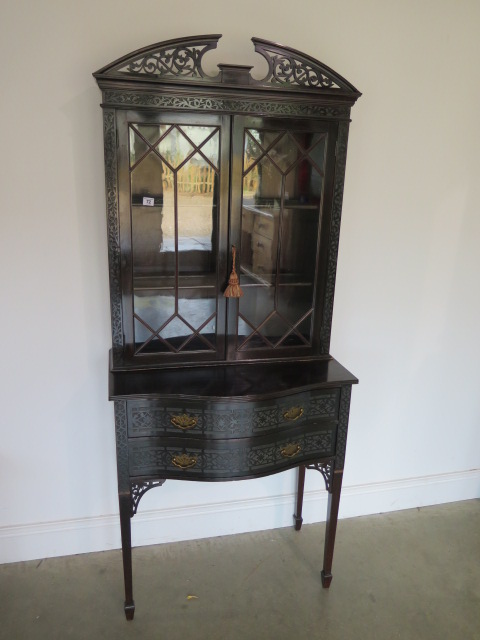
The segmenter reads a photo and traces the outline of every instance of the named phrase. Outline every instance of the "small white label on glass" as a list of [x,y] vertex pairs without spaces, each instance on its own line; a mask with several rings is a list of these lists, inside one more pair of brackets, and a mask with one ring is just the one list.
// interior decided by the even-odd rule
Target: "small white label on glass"
[[154,206],[154,198],[148,197],[143,197],[143,206]]

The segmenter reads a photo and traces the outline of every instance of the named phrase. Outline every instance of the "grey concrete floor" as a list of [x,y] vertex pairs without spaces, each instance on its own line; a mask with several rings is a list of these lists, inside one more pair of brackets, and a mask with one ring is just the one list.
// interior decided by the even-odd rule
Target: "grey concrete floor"
[[307,525],[298,534],[292,528],[134,549],[134,593],[136,604],[135,621],[126,623],[123,612],[123,587],[120,551],[107,552],[4,565],[0,567],[0,639],[98,639],[207,640],[254,640],[271,639],[374,640],[411,639],[459,640],[480,639],[480,499],[446,505],[339,521],[333,572],[334,577],[330,590],[322,590],[320,578],[324,525]]

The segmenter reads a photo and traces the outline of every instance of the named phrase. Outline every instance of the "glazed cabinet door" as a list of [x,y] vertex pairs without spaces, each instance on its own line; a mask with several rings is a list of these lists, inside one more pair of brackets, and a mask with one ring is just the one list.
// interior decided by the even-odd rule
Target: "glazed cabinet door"
[[225,359],[225,301],[221,291],[225,281],[228,219],[229,141],[229,121],[222,117],[191,114],[187,116],[129,111],[121,111],[117,114],[119,198],[121,237],[123,310],[125,333],[125,356],[135,363],[177,362]]
[[231,242],[239,247],[237,268],[244,296],[229,303],[229,359],[243,359],[317,355],[322,351],[317,341],[322,312],[322,298],[326,265],[332,195],[337,125],[320,121],[294,121],[247,117],[234,118],[231,205]]

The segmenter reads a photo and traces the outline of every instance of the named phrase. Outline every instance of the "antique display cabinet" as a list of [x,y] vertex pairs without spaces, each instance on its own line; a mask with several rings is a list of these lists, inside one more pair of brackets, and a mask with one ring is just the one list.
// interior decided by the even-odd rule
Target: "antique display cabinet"
[[361,94],[342,77],[307,54],[253,37],[254,48],[266,60],[268,71],[263,79],[254,79],[248,66],[220,64],[214,75],[205,72],[204,55],[218,44],[219,34],[166,41],[129,54],[94,73],[103,96],[106,186],[112,327],[109,392],[115,411],[119,495],[127,619],[133,619],[131,522],[144,492],[169,480],[221,481],[256,477],[298,467],[298,493],[293,524],[300,530],[305,469],[321,471],[329,493],[322,584],[329,587],[345,454],[351,387],[358,380],[329,355],[329,350],[350,109]]

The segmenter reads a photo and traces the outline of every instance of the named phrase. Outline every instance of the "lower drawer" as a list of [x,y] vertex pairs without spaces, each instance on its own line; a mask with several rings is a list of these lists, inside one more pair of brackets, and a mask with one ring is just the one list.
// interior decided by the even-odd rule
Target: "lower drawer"
[[150,475],[158,475],[170,478],[201,478],[206,479],[244,477],[248,477],[296,466],[302,461],[319,459],[333,456],[335,447],[336,423],[311,425],[308,430],[302,431],[298,430],[288,433],[284,431],[276,436],[236,439],[213,439],[209,440],[192,438],[137,438],[129,440],[129,472],[131,477]]

